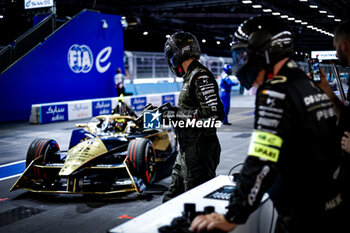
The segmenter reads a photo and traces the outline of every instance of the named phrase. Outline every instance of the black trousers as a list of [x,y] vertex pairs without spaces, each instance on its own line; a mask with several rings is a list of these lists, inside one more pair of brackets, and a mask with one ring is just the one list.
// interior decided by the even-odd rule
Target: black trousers
[[181,148],[181,150],[178,154],[172,171],[172,178],[170,186],[163,199],[163,203],[197,186],[215,177],[216,175],[216,169],[219,163],[221,149],[219,141],[216,135],[211,136],[207,136],[201,137],[188,144],[185,148]]

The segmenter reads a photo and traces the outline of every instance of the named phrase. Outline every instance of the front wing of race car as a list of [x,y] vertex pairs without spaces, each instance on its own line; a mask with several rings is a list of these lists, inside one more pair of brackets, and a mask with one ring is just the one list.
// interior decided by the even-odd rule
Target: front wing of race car
[[[23,189],[34,192],[66,193],[87,194],[108,194],[124,192],[137,192],[139,195],[146,187],[145,183],[139,178],[132,174],[132,167],[126,156],[126,152],[119,152],[120,163],[111,164],[103,163],[92,163],[90,162],[104,156],[108,152],[100,139],[95,138],[79,144],[68,151],[58,151],[59,157],[68,157],[64,162],[50,163],[45,163],[45,153],[38,156],[29,164],[24,172],[10,190]],[[38,150],[43,150],[40,146]]]
[[[132,192],[136,191],[139,195],[146,187],[142,180],[132,175],[125,160],[122,164],[106,165],[100,165],[93,167],[83,168],[86,170],[85,175],[92,174],[100,174],[102,179],[91,179],[87,176],[83,177],[80,175],[59,176],[58,174],[64,164],[57,164],[41,165],[37,164],[38,158],[31,163],[10,190],[11,191],[22,189],[34,192],[61,193],[80,194],[109,194],[125,192]],[[108,173],[112,174],[119,177],[119,179],[113,183],[107,180],[102,180],[103,177],[108,177]],[[42,178],[37,176],[41,174]]]

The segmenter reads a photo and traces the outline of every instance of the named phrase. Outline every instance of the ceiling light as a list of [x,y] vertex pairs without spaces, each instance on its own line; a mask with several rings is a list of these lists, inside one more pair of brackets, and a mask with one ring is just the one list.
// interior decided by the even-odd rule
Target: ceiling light
[[287,20],[291,20],[289,21],[294,20],[296,19],[292,17],[288,17]]
[[260,5],[252,5],[253,8],[262,8],[262,6]]
[[215,42],[219,45],[222,43],[219,41]]
[[295,20],[296,23],[301,23],[303,21],[301,20]]
[[309,0],[298,0],[301,2],[307,2]]
[[318,8],[318,6],[316,5],[310,5],[310,8]]
[[339,22],[341,22],[341,19],[334,19],[334,21]]
[[146,35],[144,36],[148,35],[148,33],[146,30],[144,33],[143,31],[143,35]]
[[202,43],[206,43],[206,40],[204,39],[202,39]]
[[313,28],[313,26],[309,25],[308,24],[307,28]]
[[170,38],[170,35],[168,34],[167,33],[166,38]]
[[322,14],[326,14],[328,12],[324,10],[322,10],[318,11]]
[[277,15],[282,15],[278,12],[273,12],[272,15],[279,16]]
[[334,18],[336,16],[332,15],[327,15],[328,18]]
[[252,1],[250,0],[243,0],[242,3],[245,4],[252,4]]
[[279,17],[284,18],[288,18],[288,15],[282,15]]
[[263,9],[263,12],[272,12],[272,10],[270,9]]
[[302,21],[301,24],[303,25],[307,25],[309,23],[305,22]]

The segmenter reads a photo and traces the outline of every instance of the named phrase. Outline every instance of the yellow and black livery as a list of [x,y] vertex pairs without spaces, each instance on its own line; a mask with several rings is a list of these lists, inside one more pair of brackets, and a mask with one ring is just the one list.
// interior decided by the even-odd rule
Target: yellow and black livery
[[169,175],[177,153],[177,142],[172,128],[162,129],[144,129],[140,123],[140,118],[125,102],[119,101],[117,106],[110,115],[101,115],[94,118],[87,124],[77,124],[72,133],[68,150],[64,151],[60,149],[56,141],[51,139],[38,138],[33,141],[28,149],[26,161],[26,169],[10,190],[23,189],[35,192],[67,193],[76,194],[108,194],[135,191],[139,194],[155,181]]

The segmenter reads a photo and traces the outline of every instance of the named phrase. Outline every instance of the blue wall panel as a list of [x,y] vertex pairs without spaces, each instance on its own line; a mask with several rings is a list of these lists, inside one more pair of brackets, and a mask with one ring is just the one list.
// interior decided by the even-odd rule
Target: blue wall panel
[[[104,14],[90,11],[84,11],[72,20],[35,49],[0,76],[0,99],[1,103],[0,114],[0,122],[20,120],[28,120],[30,115],[31,105],[34,104],[87,99],[112,97],[116,96],[116,92],[113,77],[117,67],[123,67],[123,29],[120,22],[120,16]],[[102,20],[106,21],[108,25],[107,29],[102,29]]]

